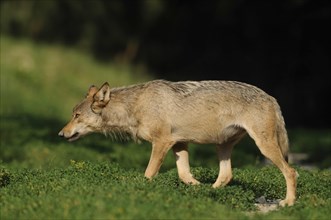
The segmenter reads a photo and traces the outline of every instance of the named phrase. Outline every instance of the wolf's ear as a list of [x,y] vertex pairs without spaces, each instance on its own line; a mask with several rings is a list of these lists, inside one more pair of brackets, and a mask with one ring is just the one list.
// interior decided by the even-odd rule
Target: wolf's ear
[[93,102],[91,107],[93,112],[97,113],[97,114],[101,113],[102,109],[107,105],[110,99],[110,87],[108,83],[104,83],[100,89],[94,94],[93,98]]
[[99,89],[95,86],[93,85],[91,86],[90,87],[86,96],[87,97],[85,98],[94,96],[94,94],[98,92]]

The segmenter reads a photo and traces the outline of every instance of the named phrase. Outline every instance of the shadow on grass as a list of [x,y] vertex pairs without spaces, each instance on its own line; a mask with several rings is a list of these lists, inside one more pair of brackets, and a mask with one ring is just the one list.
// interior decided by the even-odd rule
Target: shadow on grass
[[58,132],[62,129],[66,122],[53,118],[38,116],[30,114],[22,114],[20,115],[7,115],[1,116],[0,127],[1,151],[3,151],[7,148],[15,148],[19,149],[23,146],[33,144],[41,143],[45,145],[50,145],[54,146],[65,143],[74,147],[77,146],[83,146],[92,149],[101,153],[107,152],[111,152],[112,150],[109,146],[110,140],[105,137],[103,141],[100,135],[90,135],[83,139],[75,142],[68,143],[65,139],[58,136]]
[[57,131],[56,129],[61,127],[62,122],[58,120],[52,118],[48,118],[36,116],[29,114],[22,115],[14,116],[11,115],[1,116],[1,139],[7,144],[22,144],[38,140],[45,142],[54,144],[60,142],[60,138],[57,137]]

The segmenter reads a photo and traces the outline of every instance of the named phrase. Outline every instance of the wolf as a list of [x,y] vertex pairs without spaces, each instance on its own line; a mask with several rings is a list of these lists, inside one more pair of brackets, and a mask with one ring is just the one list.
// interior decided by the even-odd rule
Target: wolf
[[86,96],[79,104],[74,107],[71,121],[59,132],[60,136],[72,141],[76,140],[92,132],[98,132],[106,134],[118,134],[123,137],[129,136],[135,140],[146,140],[152,144],[152,150],[150,158],[145,174],[146,178],[151,179],[157,174],[168,151],[172,149],[176,158],[176,164],[180,180],[185,183],[194,185],[200,182],[193,177],[190,171],[188,149],[188,143],[213,144],[217,145],[217,154],[219,161],[219,175],[213,186],[214,188],[227,185],[232,178],[231,155],[234,146],[247,134],[252,138],[263,155],[274,163],[280,170],[285,177],[287,189],[285,199],[280,201],[281,206],[290,206],[294,204],[296,197],[297,172],[285,161],[289,148],[288,137],[280,107],[275,99],[259,88],[242,82],[232,81],[192,81],[172,82],[164,80],[155,80],[144,83],[123,87],[111,88],[107,82],[99,88],[95,86],[90,87]]

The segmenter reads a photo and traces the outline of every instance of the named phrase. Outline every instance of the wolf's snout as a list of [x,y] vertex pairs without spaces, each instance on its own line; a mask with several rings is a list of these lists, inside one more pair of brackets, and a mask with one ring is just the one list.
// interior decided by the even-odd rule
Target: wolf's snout
[[64,132],[61,130],[58,134],[58,136],[63,137],[64,137]]
[[62,130],[57,134],[61,137],[63,137],[69,141],[73,141],[78,139],[82,136],[81,135],[79,132],[76,132],[72,134],[67,132],[65,132]]

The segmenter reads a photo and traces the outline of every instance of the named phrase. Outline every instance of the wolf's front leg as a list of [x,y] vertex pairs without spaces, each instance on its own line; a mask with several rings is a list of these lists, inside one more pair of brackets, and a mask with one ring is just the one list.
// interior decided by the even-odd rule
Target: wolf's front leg
[[162,164],[167,153],[174,143],[172,142],[154,142],[152,145],[152,151],[148,166],[145,172],[145,177],[149,179],[152,179],[158,172]]
[[176,163],[179,177],[184,183],[189,184],[195,185],[200,183],[199,181],[194,178],[190,171],[189,161],[188,148],[187,143],[177,143],[172,148],[176,158]]

